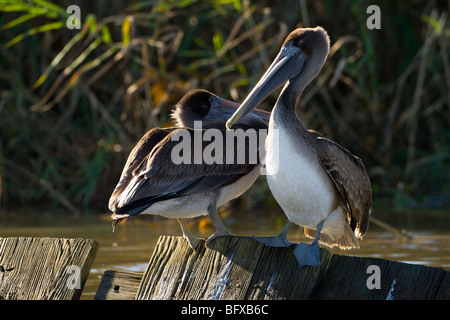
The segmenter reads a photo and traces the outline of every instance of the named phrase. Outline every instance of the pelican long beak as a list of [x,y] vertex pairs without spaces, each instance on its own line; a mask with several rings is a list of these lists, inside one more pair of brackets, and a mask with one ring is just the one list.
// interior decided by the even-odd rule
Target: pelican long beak
[[[214,97],[214,99],[212,102],[210,112],[208,116],[216,117],[226,115],[227,119],[236,112],[236,111],[240,106],[240,104],[229,100],[217,97]],[[262,119],[267,122],[270,118],[271,112],[261,109],[256,108],[251,112],[255,115],[258,116]]]
[[306,57],[298,47],[288,44],[282,48],[277,56],[268,69],[240,106],[226,123],[227,130],[242,117],[248,114],[257,106],[269,95],[280,86],[285,83],[290,79],[298,75],[302,70]]

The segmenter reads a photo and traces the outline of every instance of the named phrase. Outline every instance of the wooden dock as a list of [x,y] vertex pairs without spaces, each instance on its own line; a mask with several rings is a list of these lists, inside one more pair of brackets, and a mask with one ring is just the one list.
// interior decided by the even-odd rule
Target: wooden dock
[[80,298],[82,291],[98,248],[98,244],[95,240],[83,239],[66,239],[46,238],[19,237],[15,238],[0,238],[0,300],[75,300]]
[[[250,300],[298,300],[302,299],[355,300],[450,300],[450,273],[444,269],[403,263],[375,258],[366,258],[333,254],[321,248],[321,266],[300,268],[292,253],[295,247],[281,248],[268,247],[249,237],[222,237],[216,239],[206,248],[203,240],[194,251],[182,237],[160,236],[145,273],[128,272],[109,270],[104,273],[95,296],[96,300]],[[16,238],[0,238],[0,299],[19,300],[62,300],[79,299],[97,251],[98,243],[93,240],[20,237]]]
[[270,300],[327,299],[390,300],[414,299],[419,300],[450,300],[450,273],[442,268],[415,265],[375,258],[365,258],[333,254],[321,248],[321,266],[300,268],[292,253],[294,248],[277,248],[267,247],[251,238],[245,237],[219,237],[207,248],[202,243],[193,251],[182,237],[161,236],[157,244],[144,274],[113,271],[106,271],[95,296],[96,300],[113,299],[133,299],[144,300],[157,299],[170,300],[174,299],[191,300]]

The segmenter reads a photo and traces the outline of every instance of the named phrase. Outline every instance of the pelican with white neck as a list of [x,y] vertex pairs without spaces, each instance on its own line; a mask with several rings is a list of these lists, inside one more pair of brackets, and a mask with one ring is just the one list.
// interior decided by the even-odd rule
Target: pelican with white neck
[[289,220],[282,232],[277,237],[261,237],[256,239],[270,246],[287,246],[292,244],[285,239],[291,222],[303,227],[307,236],[314,238],[311,245],[300,243],[293,252],[301,265],[320,266],[320,253],[318,243],[332,247],[337,246],[342,249],[359,248],[357,238],[361,239],[367,230],[372,203],[371,185],[363,162],[346,149],[315,131],[306,129],[295,110],[296,103],[306,86],[318,75],[324,64],[329,53],[330,41],[327,33],[322,27],[316,28],[299,28],[289,34],[275,60],[235,113],[227,122],[227,128],[231,127],[239,118],[249,113],[279,86],[285,84],[271,114],[266,145],[267,150],[266,157],[267,180],[272,194],[285,213]]

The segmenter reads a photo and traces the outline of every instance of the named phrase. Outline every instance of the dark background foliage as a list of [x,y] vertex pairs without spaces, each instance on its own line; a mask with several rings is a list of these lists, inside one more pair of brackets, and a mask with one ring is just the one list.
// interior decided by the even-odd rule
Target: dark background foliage
[[[329,32],[332,46],[329,57],[320,75],[307,89],[297,107],[297,112],[308,127],[317,130],[344,146],[363,159],[371,177],[375,200],[382,199],[399,207],[411,206],[442,207],[449,205],[450,185],[450,31],[448,19],[449,1],[283,1],[195,0],[173,1],[152,0],[144,1],[0,1],[0,204],[4,210],[20,202],[62,206],[69,211],[106,211],[108,198],[117,182],[128,153],[143,134],[152,127],[170,125],[169,113],[173,105],[190,89],[205,88],[223,97],[241,101],[263,73],[277,53],[286,35],[296,27],[321,25]],[[273,204],[266,183],[262,178],[243,199],[250,206],[268,206]],[[377,4],[381,11],[381,29],[369,30],[366,25],[367,6]],[[65,11],[73,3],[81,9],[81,29],[68,29],[65,24],[70,14]],[[269,110],[277,98],[274,93],[262,107]]]

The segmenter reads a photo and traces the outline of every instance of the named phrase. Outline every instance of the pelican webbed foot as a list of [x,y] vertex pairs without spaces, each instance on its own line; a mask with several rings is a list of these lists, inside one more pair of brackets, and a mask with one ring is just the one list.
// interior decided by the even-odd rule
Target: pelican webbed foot
[[312,266],[317,267],[321,265],[320,256],[320,248],[318,244],[318,240],[321,230],[323,226],[324,222],[322,220],[317,227],[315,238],[311,244],[299,243],[294,250],[293,253],[297,260],[301,268],[304,266]]
[[262,243],[267,246],[274,247],[287,247],[294,243],[288,241],[287,238],[287,233],[292,223],[288,220],[283,229],[280,233],[280,234],[276,236],[264,237],[255,237],[253,236],[252,238],[261,243]]
[[262,243],[267,246],[274,247],[287,247],[294,243],[288,241],[284,238],[279,236],[263,237],[258,237],[252,236],[252,238],[261,243]]
[[320,249],[318,245],[318,244],[311,243],[313,244],[298,243],[294,251],[294,255],[296,258],[300,266],[300,268],[304,266],[313,266],[315,267],[320,266]]

